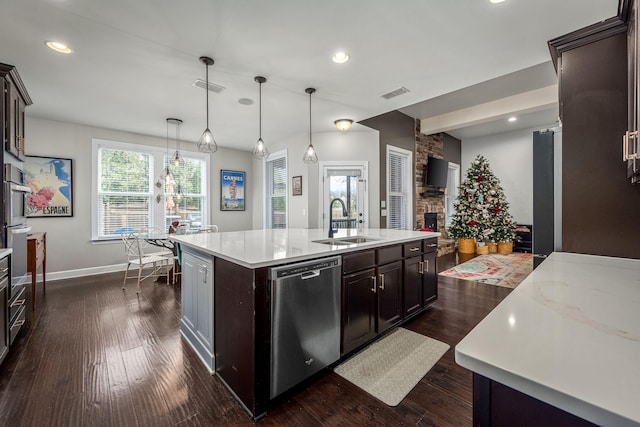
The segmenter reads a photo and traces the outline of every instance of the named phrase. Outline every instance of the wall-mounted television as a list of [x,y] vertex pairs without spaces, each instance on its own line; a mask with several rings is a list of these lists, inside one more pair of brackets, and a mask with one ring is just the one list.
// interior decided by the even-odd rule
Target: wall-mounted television
[[425,175],[424,185],[432,187],[438,187],[442,188],[447,186],[448,168],[449,163],[448,161],[428,156],[427,163],[425,167]]

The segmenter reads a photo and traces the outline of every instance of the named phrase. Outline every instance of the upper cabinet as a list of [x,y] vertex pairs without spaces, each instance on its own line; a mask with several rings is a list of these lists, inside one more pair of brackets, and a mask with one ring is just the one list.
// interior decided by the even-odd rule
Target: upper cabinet
[[638,8],[637,1],[626,1],[625,7],[629,10],[622,16],[628,20],[627,44],[628,60],[628,125],[623,137],[623,161],[627,161],[627,177],[634,183],[640,183],[640,140],[639,129],[640,99],[639,62],[640,56],[638,50],[640,46],[639,42],[638,19]]
[[25,155],[25,110],[27,106],[33,104],[20,77],[15,67],[10,65],[0,63],[0,81],[2,85],[3,101],[0,107],[0,116],[2,119],[2,125],[0,129],[5,151],[11,154],[21,161],[24,161]]

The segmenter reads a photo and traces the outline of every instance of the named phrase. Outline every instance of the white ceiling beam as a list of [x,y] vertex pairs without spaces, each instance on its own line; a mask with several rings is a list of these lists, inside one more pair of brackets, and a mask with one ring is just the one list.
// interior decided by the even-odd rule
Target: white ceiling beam
[[421,120],[421,132],[427,135],[471,126],[508,118],[513,115],[530,113],[558,107],[558,85],[552,85],[546,87],[515,95],[436,116],[426,118]]

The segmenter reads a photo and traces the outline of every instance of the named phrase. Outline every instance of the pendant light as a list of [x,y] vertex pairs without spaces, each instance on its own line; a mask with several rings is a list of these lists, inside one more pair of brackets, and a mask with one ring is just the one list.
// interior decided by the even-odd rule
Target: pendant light
[[253,79],[259,84],[259,137],[252,151],[252,157],[259,159],[264,159],[268,157],[269,153],[264,142],[261,137],[261,104],[261,88],[262,84],[266,82],[266,78],[261,76],[257,76]]
[[160,176],[160,181],[163,181],[165,185],[165,193],[166,191],[166,186],[171,184],[174,180],[169,168],[169,162],[168,164],[169,156],[169,123],[170,119],[166,119],[166,151],[165,166]]
[[182,123],[182,120],[175,118],[167,118],[167,122],[175,125],[175,140],[176,150],[171,159],[171,163],[176,167],[181,167],[184,163],[182,158],[180,154],[180,135],[179,128]]
[[203,56],[198,59],[205,64],[206,68],[206,89],[205,87],[206,95],[206,128],[197,144],[198,151],[205,153],[214,153],[219,149],[216,143],[212,133],[209,128],[209,91],[208,70],[209,66],[214,64],[214,60],[209,57]]
[[307,164],[313,164],[317,163],[318,159],[316,152],[312,144],[311,116],[311,96],[316,90],[313,88],[308,88],[304,91],[309,95],[309,144],[307,148],[303,157],[303,162]]

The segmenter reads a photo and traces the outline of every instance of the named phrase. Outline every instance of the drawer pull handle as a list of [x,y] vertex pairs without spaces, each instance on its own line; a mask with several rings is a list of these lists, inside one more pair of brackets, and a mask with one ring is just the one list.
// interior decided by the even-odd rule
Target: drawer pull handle
[[416,247],[408,249],[412,252],[419,251],[420,249],[419,247]]
[[12,305],[11,303],[11,307],[14,307],[24,305],[26,299],[19,299],[21,300],[16,300]]
[[371,278],[373,282],[373,287],[371,289],[372,292],[375,293],[377,292],[377,289],[376,278],[377,277],[373,276]]
[[384,279],[384,274],[379,274],[380,278],[380,290],[384,290],[385,286]]
[[424,264],[421,260],[418,265],[418,270],[419,274],[424,274]]
[[20,319],[15,322],[11,328],[12,329],[16,328],[17,327],[21,327],[25,322],[25,320],[24,319]]

